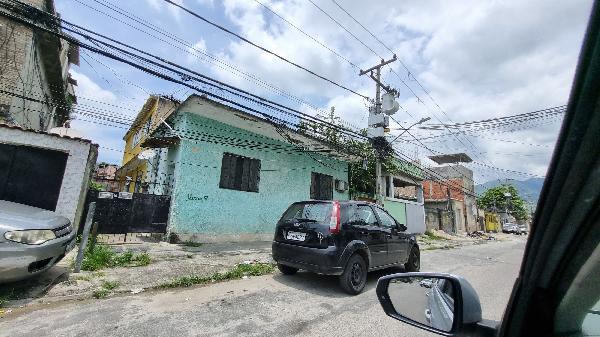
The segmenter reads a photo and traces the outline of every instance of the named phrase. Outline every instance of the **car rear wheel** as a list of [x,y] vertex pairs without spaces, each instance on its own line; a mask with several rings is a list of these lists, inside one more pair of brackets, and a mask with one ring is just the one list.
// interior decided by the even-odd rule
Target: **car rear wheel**
[[298,270],[299,269],[288,266],[280,264],[277,264],[277,266],[281,273],[285,274],[286,275],[294,275]]
[[363,290],[366,283],[367,273],[367,269],[366,264],[363,258],[360,255],[356,254],[351,256],[347,263],[343,273],[340,277],[339,281],[342,288],[348,293],[352,295],[359,294]]
[[410,252],[409,258],[406,264],[404,265],[407,272],[418,272],[420,269],[420,252],[418,247],[417,246],[413,246]]

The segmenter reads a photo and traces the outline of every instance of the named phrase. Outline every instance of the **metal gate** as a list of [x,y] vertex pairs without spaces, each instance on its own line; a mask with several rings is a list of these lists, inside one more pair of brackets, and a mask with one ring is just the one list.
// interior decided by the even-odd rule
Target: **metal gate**
[[59,197],[67,160],[69,155],[63,152],[32,147],[4,144],[0,144],[0,199],[10,201],[54,211]]
[[[97,234],[117,234],[140,233],[166,233],[167,223],[170,204],[170,196],[162,195],[143,194],[141,193],[107,192],[89,191],[86,203],[86,214],[89,203],[95,201],[96,203],[96,210],[92,221],[98,223],[97,230]],[[81,232],[84,226],[84,216],[78,230]]]

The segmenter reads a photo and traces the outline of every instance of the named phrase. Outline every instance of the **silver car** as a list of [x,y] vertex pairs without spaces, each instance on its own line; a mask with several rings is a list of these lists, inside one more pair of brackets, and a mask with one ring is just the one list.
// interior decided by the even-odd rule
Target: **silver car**
[[76,233],[68,219],[54,212],[34,207],[8,201],[0,200],[0,283],[15,281],[30,277],[49,269],[63,258],[74,246]]

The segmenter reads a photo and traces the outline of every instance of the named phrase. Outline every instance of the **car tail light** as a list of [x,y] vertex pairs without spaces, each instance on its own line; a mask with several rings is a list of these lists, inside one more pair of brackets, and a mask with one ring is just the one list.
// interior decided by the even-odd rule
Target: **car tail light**
[[339,201],[338,203],[337,201],[333,203],[332,213],[329,226],[330,232],[330,233],[334,234],[339,232],[340,228],[340,220],[341,222],[340,215],[340,208]]

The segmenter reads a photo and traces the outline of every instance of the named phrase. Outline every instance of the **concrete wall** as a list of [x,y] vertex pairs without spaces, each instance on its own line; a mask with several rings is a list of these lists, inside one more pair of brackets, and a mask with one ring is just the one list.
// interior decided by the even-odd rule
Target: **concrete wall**
[[69,154],[56,208],[56,212],[66,217],[76,226],[79,224],[79,220],[82,215],[83,205],[89,182],[95,166],[97,155],[97,145],[85,140],[79,140],[66,138],[54,135],[21,130],[16,128],[0,127],[0,143],[28,146],[64,152]]
[[[272,239],[276,222],[291,203],[310,199],[311,171],[331,175],[336,179],[348,181],[348,163],[329,158],[315,153],[309,155],[302,152],[265,149],[264,143],[276,146],[290,147],[289,144],[252,133],[190,113],[180,113],[173,128],[184,138],[177,147],[169,151],[168,160],[174,164],[173,172],[175,180],[171,208],[169,226],[170,232],[178,234],[181,239],[191,238],[198,241],[232,241],[266,239]],[[258,193],[224,189],[219,188],[222,158],[224,152],[236,154],[261,160],[260,180]],[[261,143],[261,146],[236,146],[223,144],[226,140],[213,138],[207,135],[226,137],[245,144]],[[346,201],[349,197],[348,191],[339,192],[334,189],[333,198]],[[202,140],[189,140],[197,137]]]
[[[43,101],[57,102],[56,97],[62,97],[59,104],[64,105],[68,90],[73,88],[67,81],[69,63],[67,59],[68,43],[57,40],[53,42],[53,48],[60,49],[59,61],[60,65],[56,65],[56,61],[44,62],[44,58],[55,52],[47,49],[42,42],[49,43],[42,34],[33,34],[32,30],[6,18],[0,18],[0,86],[8,93],[0,93],[0,122],[14,124],[26,128],[45,131],[57,125],[56,118],[57,110],[55,104],[48,104]],[[23,0],[27,3],[41,9],[53,11],[47,8],[45,0]],[[14,95],[26,96],[26,98],[18,97]],[[51,72],[52,82],[48,77]],[[48,70],[55,65],[56,69]]]
[[425,217],[423,203],[386,197],[384,200],[384,208],[399,222],[407,226],[407,233],[424,233],[426,228],[425,223]]
[[[427,229],[436,228],[434,229],[439,229],[439,213],[441,216],[443,230],[449,233],[463,233],[468,230],[464,217],[464,202],[457,200],[449,200],[452,208],[452,212],[447,211],[448,203],[445,199],[444,201],[425,201],[426,223]],[[441,209],[441,213],[437,212]]]
[[[461,165],[446,165],[448,166],[434,167],[430,169],[445,178],[443,183],[461,187],[454,189],[450,188],[451,198],[463,202],[454,209],[461,218],[460,223],[463,231],[472,231],[477,230],[476,207],[476,200],[474,196],[474,191],[473,172],[468,168]],[[441,200],[447,198],[446,186],[434,181],[440,179],[439,177],[435,177],[433,182],[429,181],[424,183],[425,199]],[[466,194],[462,189],[470,192]]]

